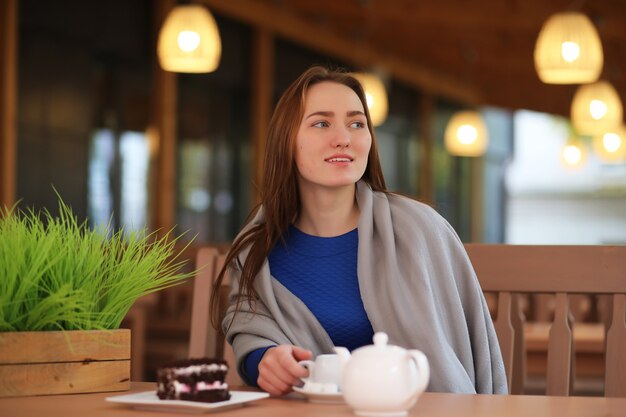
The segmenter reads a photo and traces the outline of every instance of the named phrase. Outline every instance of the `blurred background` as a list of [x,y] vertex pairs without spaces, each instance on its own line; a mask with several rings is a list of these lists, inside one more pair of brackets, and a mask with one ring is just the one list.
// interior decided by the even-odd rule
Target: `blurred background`
[[[95,227],[111,223],[114,228],[188,231],[183,240],[196,236],[187,256],[193,260],[194,248],[208,244],[228,245],[257,200],[267,126],[277,99],[291,82],[311,65],[322,64],[372,76],[382,87],[382,97],[372,95],[372,106],[385,105],[375,129],[388,188],[428,203],[448,219],[464,242],[531,244],[626,244],[626,138],[622,104],[626,97],[626,0],[567,1],[475,0],[204,0],[188,2],[169,0],[0,0],[0,205],[57,209],[54,187],[79,217]],[[181,286],[146,302],[146,345],[139,375],[150,377],[155,365],[168,358],[185,356],[191,286]],[[169,52],[165,48],[166,22],[179,7],[199,6],[214,19],[220,53],[212,52],[214,70],[196,73],[189,68],[164,70]],[[585,17],[560,29],[563,40],[553,33],[541,35],[562,54],[552,60],[539,45],[540,34],[557,15]],[[180,47],[190,52],[207,41],[188,28],[188,38],[177,38]],[[583,61],[574,80],[557,65]],[[607,99],[588,92],[590,86],[604,88]],[[580,111],[592,114],[589,122],[574,108],[575,101],[584,102]]]

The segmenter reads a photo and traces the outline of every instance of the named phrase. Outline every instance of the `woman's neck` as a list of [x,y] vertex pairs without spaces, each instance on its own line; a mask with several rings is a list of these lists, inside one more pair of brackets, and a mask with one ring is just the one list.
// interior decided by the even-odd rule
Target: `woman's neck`
[[294,225],[303,232],[314,236],[327,237],[339,236],[352,230],[357,227],[360,213],[355,194],[355,185],[346,187],[338,188],[320,188],[300,194],[301,210],[297,219]]

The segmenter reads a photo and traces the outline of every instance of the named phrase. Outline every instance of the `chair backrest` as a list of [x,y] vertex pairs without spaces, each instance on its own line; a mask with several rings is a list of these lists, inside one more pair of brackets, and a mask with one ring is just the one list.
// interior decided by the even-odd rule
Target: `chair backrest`
[[[204,247],[199,249],[196,259],[196,267],[199,271],[194,280],[194,285],[189,350],[189,357],[200,357],[204,356],[222,358],[228,362],[231,368],[227,376],[226,382],[232,386],[244,385],[235,368],[236,364],[234,353],[231,346],[225,341],[223,336],[213,328],[211,324],[209,307],[213,284],[224,264],[226,255],[221,253],[217,247]],[[219,290],[219,298],[222,312],[226,310],[228,295],[230,291],[230,277],[226,275]]]
[[[495,325],[502,352],[511,393],[523,393],[525,372],[524,320],[517,302],[521,294],[556,294],[554,319],[551,326],[548,343],[547,386],[546,391],[547,395],[569,395],[574,375],[573,365],[574,359],[572,327],[570,321],[568,297],[574,294],[607,295],[611,300],[609,324],[605,339],[605,396],[626,397],[626,246],[557,246],[466,244],[465,246],[484,292],[496,294],[498,299],[497,315]],[[224,264],[225,256],[215,247],[205,247],[198,250],[196,266],[201,269],[194,282],[190,346],[189,357],[209,356],[225,358],[233,368],[229,373],[228,382],[232,385],[244,384],[234,369],[235,360],[232,348],[210,324],[209,302],[215,279]],[[231,280],[226,276],[220,289],[223,311],[225,311]]]
[[610,318],[605,340],[605,372],[604,376],[605,396],[626,397],[626,246],[567,246],[464,244],[475,269],[483,291],[496,293],[498,298],[495,326],[503,356],[511,393],[521,393],[525,368],[523,320],[518,304],[519,294],[531,294],[548,293],[555,294],[555,314],[550,330],[548,344],[546,394],[551,395],[569,395],[574,375],[572,364],[574,359],[572,330],[568,298],[573,294],[607,295],[610,301]]

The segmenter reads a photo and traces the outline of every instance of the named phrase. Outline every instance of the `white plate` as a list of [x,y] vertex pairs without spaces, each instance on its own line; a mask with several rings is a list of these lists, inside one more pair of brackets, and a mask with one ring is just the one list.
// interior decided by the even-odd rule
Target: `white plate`
[[191,413],[205,413],[223,410],[241,406],[246,403],[264,398],[270,397],[268,393],[260,392],[234,391],[230,391],[231,396],[230,400],[212,403],[176,400],[160,400],[157,396],[155,390],[136,393],[105,398],[107,402],[126,404],[136,409],[154,411],[186,412]]
[[309,401],[314,403],[331,404],[340,404],[344,403],[343,395],[340,393],[326,393],[314,392],[306,390],[300,387],[294,386],[293,389],[294,391],[303,395],[307,397]]

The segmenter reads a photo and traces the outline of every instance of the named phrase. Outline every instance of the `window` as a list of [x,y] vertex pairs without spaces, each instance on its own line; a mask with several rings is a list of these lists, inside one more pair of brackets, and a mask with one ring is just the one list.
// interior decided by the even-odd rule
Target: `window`
[[99,129],[92,135],[89,158],[88,199],[88,217],[92,227],[106,227],[110,224],[111,229],[123,228],[127,231],[140,230],[148,225],[148,207],[149,165],[150,157],[148,140],[144,133],[127,131],[117,135],[110,129]]

